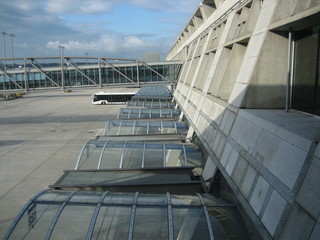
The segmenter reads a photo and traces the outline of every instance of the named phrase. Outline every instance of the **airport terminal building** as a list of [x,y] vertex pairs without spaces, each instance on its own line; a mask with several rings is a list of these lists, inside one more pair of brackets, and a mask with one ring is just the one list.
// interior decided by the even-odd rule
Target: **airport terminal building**
[[[113,118],[109,118],[94,139],[89,139],[79,151],[79,158],[74,160],[74,169],[66,169],[62,176],[41,192],[33,196],[20,212],[6,232],[4,239],[217,239],[314,239],[320,239],[320,144],[320,92],[319,78],[320,74],[320,2],[316,0],[203,0],[169,52],[166,61],[182,64],[174,84],[161,85],[157,77],[157,86],[141,86]],[[94,105],[94,109],[111,107],[107,102],[102,106]]]

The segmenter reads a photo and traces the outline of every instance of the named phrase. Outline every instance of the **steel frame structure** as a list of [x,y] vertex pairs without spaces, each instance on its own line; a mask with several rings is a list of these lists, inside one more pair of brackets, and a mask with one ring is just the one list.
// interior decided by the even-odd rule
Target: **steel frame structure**
[[[109,85],[116,86],[139,86],[147,84],[165,84],[174,85],[178,78],[181,67],[183,63],[180,61],[169,61],[150,63],[146,63],[136,59],[111,58],[97,57],[41,57],[19,58],[0,58],[0,91],[29,91],[34,89],[49,88],[56,88],[64,90],[68,87],[95,87],[102,88]],[[87,83],[78,84],[78,82],[71,79],[72,74],[83,79]],[[162,66],[168,66],[167,70],[167,74],[158,70]],[[109,83],[108,74],[113,74],[113,83]],[[30,86],[32,81],[39,81],[38,86]],[[32,74],[38,80],[31,80],[29,74]],[[15,65],[8,64],[9,61],[15,62]],[[94,77],[90,76],[90,71],[94,73]],[[157,81],[153,81],[151,77],[156,77]],[[150,76],[145,76],[147,72]],[[39,82],[46,82],[42,84]]]

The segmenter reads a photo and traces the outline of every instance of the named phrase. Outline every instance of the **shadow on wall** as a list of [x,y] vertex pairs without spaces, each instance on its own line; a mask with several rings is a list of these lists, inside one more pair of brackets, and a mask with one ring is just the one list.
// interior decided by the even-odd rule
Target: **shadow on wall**
[[[211,177],[217,186],[212,186],[212,192],[230,200],[234,194],[256,227],[261,230],[261,234],[271,239],[287,234],[282,228],[293,228],[288,221],[295,212],[291,205],[296,199],[304,179],[308,178],[307,173],[310,169],[310,162],[312,157],[316,159],[316,151],[320,138],[320,118],[292,109],[285,113],[286,86],[249,86],[246,90],[238,95],[233,102],[241,103],[238,109],[231,105],[225,100],[207,94],[203,104],[194,94],[190,94],[189,104],[184,105],[184,114],[193,127],[210,156],[206,164],[205,174],[211,173]],[[317,102],[312,98],[307,96],[310,92],[314,92],[314,88],[304,85],[293,88],[293,103],[299,103],[296,105],[307,107],[311,105],[315,106],[311,113],[317,112]],[[294,228],[298,235],[304,237],[312,232],[305,233],[305,224]],[[310,218],[310,225],[319,224],[317,218]],[[313,185],[308,188],[316,194],[320,192],[313,188],[317,185]],[[305,210],[302,215],[310,216],[309,212]],[[268,216],[273,217],[273,221],[266,220]],[[309,198],[307,194],[303,196],[304,201]],[[197,100],[197,102],[191,102],[191,98]],[[198,115],[197,109],[201,109]]]

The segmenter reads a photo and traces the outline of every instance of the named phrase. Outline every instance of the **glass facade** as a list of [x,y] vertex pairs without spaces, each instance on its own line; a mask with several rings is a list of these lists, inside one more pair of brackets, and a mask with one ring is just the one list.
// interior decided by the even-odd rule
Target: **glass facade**
[[320,65],[320,25],[310,28],[299,31],[294,33],[295,39],[294,74],[294,78],[292,90],[292,108],[293,108],[310,113],[317,115],[320,115],[320,83],[319,79]]
[[46,88],[61,87],[65,87],[94,86],[130,84],[138,85],[142,83],[176,81],[179,75],[182,64],[177,62],[167,63],[160,63],[149,65],[143,65],[135,63],[120,64],[120,65],[113,64],[112,67],[107,65],[105,66],[97,63],[88,65],[78,65],[73,62],[72,64],[67,64],[66,62],[62,72],[61,67],[43,67],[50,64],[36,65],[28,64],[25,70],[23,67],[12,69],[5,69],[3,64],[0,64],[0,90],[13,90]]

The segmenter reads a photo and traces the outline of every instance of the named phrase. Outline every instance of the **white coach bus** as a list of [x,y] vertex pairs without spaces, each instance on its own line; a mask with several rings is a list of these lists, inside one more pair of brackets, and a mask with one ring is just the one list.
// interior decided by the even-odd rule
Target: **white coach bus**
[[99,105],[114,104],[125,104],[128,100],[129,102],[134,95],[135,97],[135,92],[99,92],[91,95],[92,103],[93,104]]

